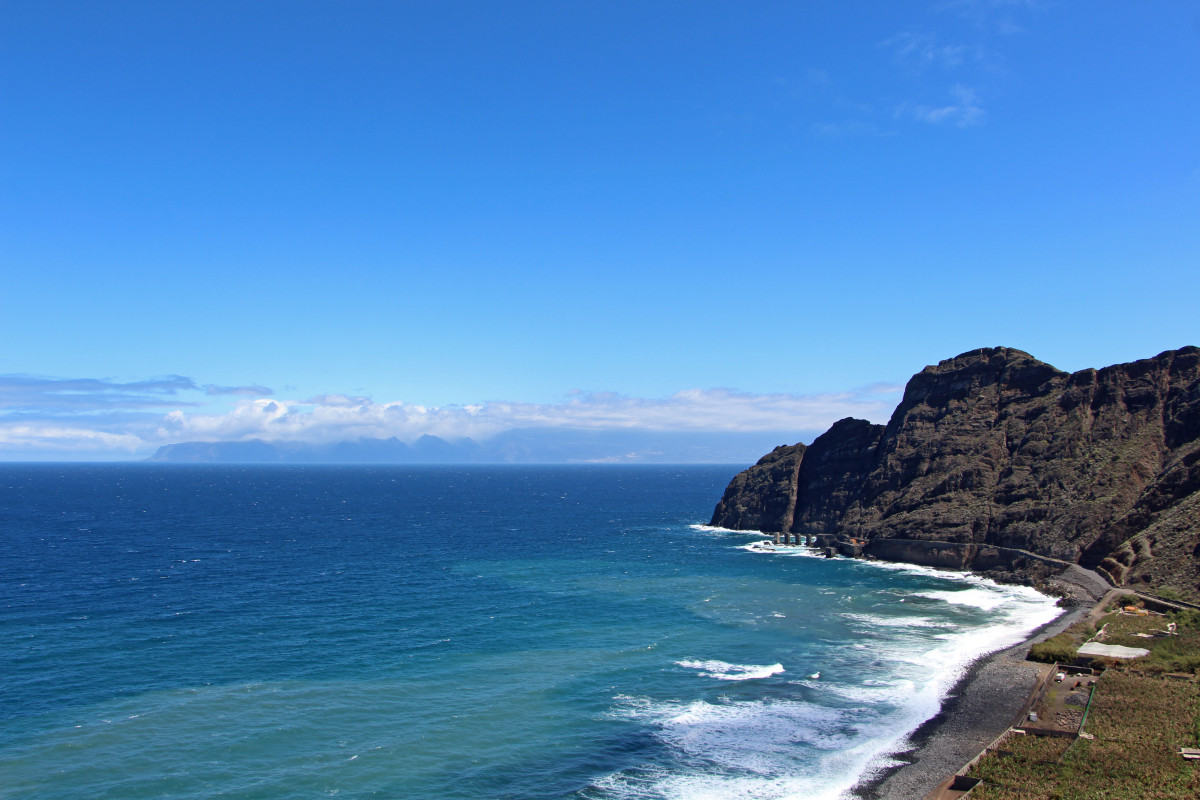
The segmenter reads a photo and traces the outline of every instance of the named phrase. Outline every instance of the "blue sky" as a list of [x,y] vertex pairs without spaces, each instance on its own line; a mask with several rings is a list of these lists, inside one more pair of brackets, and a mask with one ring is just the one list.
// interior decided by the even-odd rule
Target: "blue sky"
[[256,438],[325,441],[362,436],[483,436],[514,427],[774,432],[796,441],[848,414],[885,420],[905,379],[925,365],[980,346],[1013,345],[1068,371],[1126,361],[1200,341],[1200,7],[1192,2],[1064,2],[956,0],[923,3],[691,2],[28,2],[7,0],[0,12],[0,458],[131,458],[173,441]]

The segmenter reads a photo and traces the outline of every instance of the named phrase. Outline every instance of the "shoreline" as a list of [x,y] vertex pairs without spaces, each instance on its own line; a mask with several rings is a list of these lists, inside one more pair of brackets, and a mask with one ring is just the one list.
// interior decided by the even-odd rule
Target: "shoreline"
[[1088,614],[1104,599],[1105,591],[1098,598],[1085,582],[1065,573],[1057,579],[1081,591],[1070,593],[1078,599],[1082,593],[1087,600],[1064,610],[1059,616],[1035,630],[1023,641],[981,657],[972,662],[947,695],[938,712],[909,734],[906,748],[884,756],[893,763],[866,772],[846,796],[858,800],[920,800],[961,769],[1015,722],[1038,683],[1041,667],[1024,659],[1031,644],[1054,635]]

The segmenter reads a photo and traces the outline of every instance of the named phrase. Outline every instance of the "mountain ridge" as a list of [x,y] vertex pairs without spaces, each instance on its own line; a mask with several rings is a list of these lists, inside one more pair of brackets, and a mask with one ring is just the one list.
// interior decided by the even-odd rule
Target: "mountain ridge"
[[888,559],[987,570],[1003,578],[1030,581],[1043,570],[1016,550],[1106,571],[1118,584],[1164,587],[1200,598],[1200,349],[1188,346],[1134,362],[1067,373],[1012,347],[976,348],[922,369],[908,382],[902,399],[886,426],[847,417],[810,443],[779,447],[732,480],[712,515],[713,526],[815,537],[823,544]]
[[689,463],[717,463],[744,466],[784,433],[778,432],[713,432],[545,428],[517,428],[482,439],[446,439],[427,434],[410,443],[395,438],[371,438],[323,443],[255,439],[181,442],[163,445],[147,460],[162,463],[352,464],[452,464]]

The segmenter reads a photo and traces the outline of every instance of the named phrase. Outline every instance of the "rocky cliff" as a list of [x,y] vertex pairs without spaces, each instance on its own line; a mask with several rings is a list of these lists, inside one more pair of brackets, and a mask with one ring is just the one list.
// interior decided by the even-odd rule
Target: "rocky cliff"
[[1170,588],[1187,595],[1200,596],[1200,349],[1191,346],[1135,362],[1068,374],[1013,348],[979,349],[926,368],[910,379],[900,403],[886,427],[851,418],[840,421],[809,445],[781,446],[732,480],[712,518],[714,526],[822,537],[822,543],[859,539],[866,553],[903,560],[1006,571],[1019,579],[1049,558],[1107,570],[1118,583]]

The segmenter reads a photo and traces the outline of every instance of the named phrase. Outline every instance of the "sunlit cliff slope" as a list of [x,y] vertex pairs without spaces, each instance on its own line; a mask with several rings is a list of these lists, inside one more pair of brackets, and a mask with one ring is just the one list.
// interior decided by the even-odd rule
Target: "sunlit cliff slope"
[[909,381],[902,400],[886,426],[849,418],[839,421],[810,445],[781,446],[733,479],[716,509],[711,524],[730,528],[822,536],[822,542],[855,540],[864,552],[891,559],[1008,572],[1018,579],[1033,565],[1018,550],[1106,570],[1119,583],[1172,589],[1184,595],[1200,596],[1200,348],[1187,347],[1131,363],[1067,374],[1015,348],[977,349],[924,369]]

